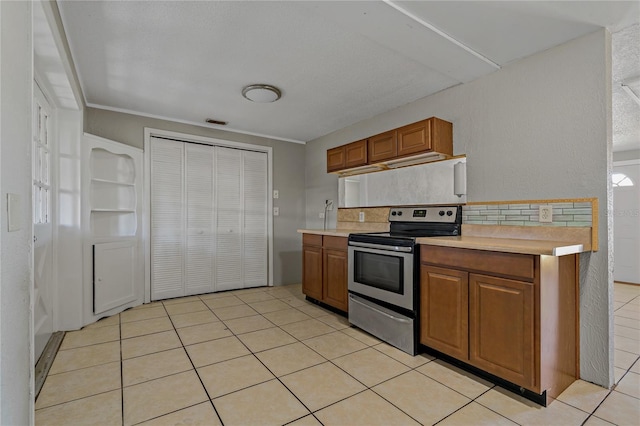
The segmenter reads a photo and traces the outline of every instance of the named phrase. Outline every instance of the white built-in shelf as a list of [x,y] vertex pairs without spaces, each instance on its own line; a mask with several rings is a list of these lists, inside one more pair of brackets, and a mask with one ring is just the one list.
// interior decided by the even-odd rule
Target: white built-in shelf
[[128,186],[135,186],[135,182],[128,182],[118,181],[106,179],[96,178],[92,178],[91,181],[95,183],[100,183],[117,185]]
[[136,177],[134,161],[132,157],[126,154],[112,152],[106,149],[94,148],[90,154],[91,168],[89,200],[90,220],[91,231],[94,237],[111,237],[116,238],[136,235],[137,227],[137,199],[138,195],[135,183]]
[[125,213],[135,213],[135,209],[118,209],[98,208],[93,208],[92,207],[91,212],[106,212]]

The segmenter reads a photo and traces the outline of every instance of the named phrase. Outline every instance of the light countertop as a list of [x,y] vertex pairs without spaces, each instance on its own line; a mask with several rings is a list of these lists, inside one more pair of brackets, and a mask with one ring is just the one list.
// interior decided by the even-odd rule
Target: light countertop
[[322,235],[343,237],[347,237],[353,233],[361,233],[382,232],[378,229],[328,229],[324,230],[314,229],[298,229],[297,232],[300,233],[305,233],[318,235]]
[[[417,239],[417,243],[427,245],[482,250],[522,254],[543,255],[560,256],[579,253],[590,249],[578,242],[512,238],[505,238],[481,236],[463,236],[441,237],[426,237]],[[313,229],[298,229],[298,233],[305,233],[330,236],[347,237],[352,233],[357,233],[378,232],[378,229],[366,230],[368,229],[329,229],[325,230]]]
[[491,251],[524,254],[560,256],[579,253],[585,251],[583,244],[560,241],[488,237],[469,236],[461,235],[463,236],[443,237],[437,237],[417,238],[418,244]]

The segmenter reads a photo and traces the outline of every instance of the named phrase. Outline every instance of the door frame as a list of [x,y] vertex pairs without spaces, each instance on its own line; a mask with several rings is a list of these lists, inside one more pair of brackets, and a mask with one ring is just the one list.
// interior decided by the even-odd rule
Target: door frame
[[[52,333],[59,330],[58,317],[58,267],[57,232],[58,184],[58,126],[57,113],[58,109],[47,87],[34,69],[32,111],[32,132],[35,132],[35,127],[38,120],[36,106],[39,102],[48,111],[47,130],[49,145],[49,193],[47,222],[51,228],[50,240],[51,256],[50,285],[49,292],[51,308],[50,317]],[[32,204],[30,213],[31,231],[33,237],[31,259],[32,266],[31,295],[33,331],[34,344],[32,350],[34,354],[34,366],[39,356],[35,357],[36,320],[35,315],[36,309],[35,305],[38,301],[35,297],[35,235],[36,237],[34,218],[35,211],[34,192],[34,180],[35,158],[33,134],[32,133],[31,148],[31,194]]]
[[151,299],[151,244],[150,239],[151,235],[150,222],[151,200],[150,146],[152,137],[166,138],[189,143],[194,143],[232,148],[267,153],[267,245],[268,249],[267,260],[268,272],[267,276],[267,286],[273,286],[273,195],[273,147],[257,145],[195,135],[144,127],[144,180],[142,218],[142,226],[144,246],[145,280],[144,303],[149,303]]

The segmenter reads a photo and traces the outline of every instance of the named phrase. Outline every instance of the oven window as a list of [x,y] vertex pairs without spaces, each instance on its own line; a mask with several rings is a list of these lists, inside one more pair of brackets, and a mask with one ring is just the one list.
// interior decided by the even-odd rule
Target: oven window
[[403,294],[403,258],[395,256],[377,254],[360,251],[354,251],[354,281],[363,284],[399,294]]

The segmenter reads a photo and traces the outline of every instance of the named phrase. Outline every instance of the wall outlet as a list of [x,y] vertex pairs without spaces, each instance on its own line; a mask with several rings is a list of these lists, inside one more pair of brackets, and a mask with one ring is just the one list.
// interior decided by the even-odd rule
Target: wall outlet
[[325,213],[323,212],[319,212],[318,218],[319,217],[320,219],[324,219],[325,217]]
[[365,212],[359,212],[359,222],[364,222],[365,220]]
[[333,200],[326,200],[326,203],[327,211],[332,211],[333,209]]
[[273,207],[273,215],[275,216],[279,216],[279,207]]
[[551,223],[553,220],[553,210],[551,205],[543,205],[539,206],[539,222],[544,223]]

